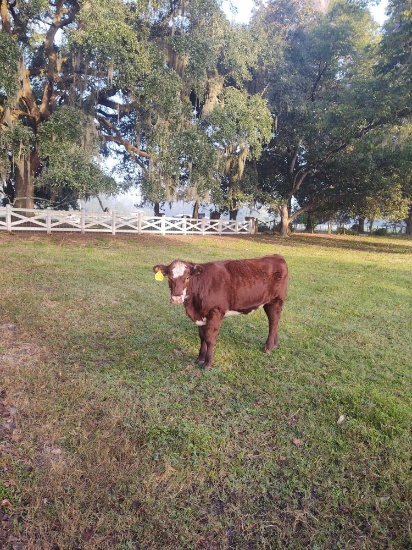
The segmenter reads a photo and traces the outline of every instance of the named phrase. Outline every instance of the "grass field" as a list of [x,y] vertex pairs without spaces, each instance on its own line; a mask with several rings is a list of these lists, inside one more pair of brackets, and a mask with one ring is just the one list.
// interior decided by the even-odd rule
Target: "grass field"
[[[411,507],[412,335],[412,241],[400,238],[294,236],[285,240],[268,235],[253,237],[126,237],[65,235],[53,236],[0,234],[0,439],[0,546],[10,550],[141,549],[396,549],[412,547]],[[290,271],[288,295],[280,325],[280,347],[268,356],[261,352],[268,331],[264,312],[225,319],[215,351],[215,368],[205,372],[194,363],[198,348],[197,327],[186,317],[182,306],[170,306],[168,284],[155,281],[151,266],[178,258],[197,261],[258,256],[277,252],[285,255]]]

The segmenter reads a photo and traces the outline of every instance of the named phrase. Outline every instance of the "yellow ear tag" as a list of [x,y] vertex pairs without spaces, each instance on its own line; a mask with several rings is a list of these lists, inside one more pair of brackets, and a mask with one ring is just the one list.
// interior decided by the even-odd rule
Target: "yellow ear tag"
[[162,272],[160,270],[156,272],[155,276],[155,280],[158,281],[162,281],[164,280],[164,276]]

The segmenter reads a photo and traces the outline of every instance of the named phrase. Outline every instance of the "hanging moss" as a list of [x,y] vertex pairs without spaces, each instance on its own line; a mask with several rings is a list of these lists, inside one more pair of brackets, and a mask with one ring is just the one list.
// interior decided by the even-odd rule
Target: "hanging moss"
[[8,34],[4,32],[0,32],[0,91],[3,87],[8,101],[13,101],[17,93],[19,85],[18,78],[19,60],[20,54],[18,46],[15,40]]

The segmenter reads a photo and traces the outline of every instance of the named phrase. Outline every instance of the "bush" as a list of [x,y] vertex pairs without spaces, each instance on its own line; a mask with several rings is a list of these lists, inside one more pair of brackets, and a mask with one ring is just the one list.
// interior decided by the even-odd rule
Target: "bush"
[[358,231],[357,231],[353,229],[347,229],[344,227],[338,227],[337,230],[337,234],[352,235],[358,235]]
[[387,234],[387,229],[386,227],[382,227],[373,231],[373,234],[377,236],[386,236]]

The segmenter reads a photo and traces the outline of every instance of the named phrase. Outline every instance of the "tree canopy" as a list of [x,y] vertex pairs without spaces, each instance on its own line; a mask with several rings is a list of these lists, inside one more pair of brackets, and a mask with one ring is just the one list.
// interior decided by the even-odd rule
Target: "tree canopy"
[[[177,0],[173,2],[138,0],[25,0],[0,0],[0,177],[6,199],[19,208],[46,204],[63,208],[76,207],[78,198],[127,189],[131,185],[139,185],[145,200],[156,203],[177,198],[210,201],[235,217],[240,205],[256,203],[275,209],[282,216],[281,232],[286,235],[290,223],[303,212],[334,212],[346,210],[366,217],[366,205],[376,200],[377,211],[393,216],[404,216],[411,199],[410,146],[412,17],[408,0],[388,1],[388,19],[381,30],[371,17],[366,0],[273,0],[257,4],[249,24],[237,25],[228,21],[219,0]],[[103,157],[116,159],[116,178],[104,168]],[[406,215],[412,232],[411,210]]]

